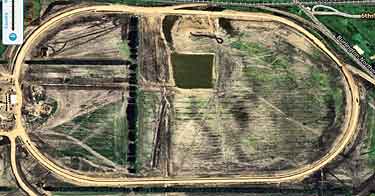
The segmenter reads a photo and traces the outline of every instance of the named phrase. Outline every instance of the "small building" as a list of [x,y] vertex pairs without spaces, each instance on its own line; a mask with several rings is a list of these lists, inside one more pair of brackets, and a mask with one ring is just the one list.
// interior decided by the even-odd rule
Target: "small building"
[[359,53],[357,54],[363,55],[365,53],[358,45],[354,45],[353,48]]
[[16,95],[12,85],[7,81],[2,80],[1,82],[0,80],[0,129],[7,131],[7,130],[11,130],[15,125],[14,108],[15,103],[16,105]]
[[10,97],[10,103],[11,105],[15,105],[17,101],[16,96],[15,94],[11,94]]

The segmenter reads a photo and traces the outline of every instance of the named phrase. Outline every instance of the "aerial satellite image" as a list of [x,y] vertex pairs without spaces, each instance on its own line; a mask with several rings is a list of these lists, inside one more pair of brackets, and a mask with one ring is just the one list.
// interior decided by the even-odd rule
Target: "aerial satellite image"
[[0,73],[0,196],[285,196],[375,196],[375,0],[2,0],[1,16]]

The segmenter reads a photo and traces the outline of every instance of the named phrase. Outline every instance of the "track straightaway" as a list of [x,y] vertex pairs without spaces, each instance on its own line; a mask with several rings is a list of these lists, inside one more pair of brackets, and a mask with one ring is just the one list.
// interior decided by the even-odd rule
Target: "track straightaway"
[[[166,7],[134,7],[122,5],[104,5],[102,6],[93,6],[76,8],[56,15],[45,22],[33,31],[29,35],[25,40],[24,44],[20,46],[12,62],[14,69],[13,77],[15,82],[16,87],[17,104],[15,109],[16,113],[16,130],[5,134],[12,138],[19,137],[30,154],[43,166],[58,177],[68,182],[82,186],[114,187],[177,184],[181,185],[229,183],[277,183],[301,180],[322,168],[328,163],[336,158],[344,149],[354,136],[356,132],[360,109],[358,88],[351,73],[322,42],[302,27],[287,19],[269,14],[233,11],[211,12],[196,10],[190,10],[174,9],[178,6]],[[336,140],[329,152],[318,160],[312,163],[293,170],[286,171],[270,175],[245,176],[231,177],[195,178],[191,177],[167,178],[162,177],[152,178],[113,178],[91,177],[76,173],[59,166],[42,154],[29,137],[22,123],[21,106],[22,108],[22,98],[21,79],[22,67],[26,56],[35,44],[42,39],[49,30],[59,26],[68,18],[74,16],[92,13],[94,12],[119,13],[135,14],[140,16],[165,15],[169,14],[182,15],[208,15],[214,17],[224,17],[234,19],[253,21],[271,21],[278,22],[291,27],[298,31],[305,36],[314,44],[327,54],[340,67],[346,82],[345,88],[347,105],[345,118],[342,134],[338,135]],[[14,155],[15,150],[11,151]],[[188,7],[193,5],[185,5]]]

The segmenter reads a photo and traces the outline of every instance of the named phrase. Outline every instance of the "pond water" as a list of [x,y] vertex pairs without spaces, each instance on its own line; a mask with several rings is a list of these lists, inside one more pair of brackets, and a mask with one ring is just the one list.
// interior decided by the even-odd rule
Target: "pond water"
[[195,88],[213,88],[213,82],[212,80],[213,76],[213,66],[214,54],[187,54],[173,53],[171,56],[171,60],[173,67],[173,73],[176,85],[180,88],[192,89]]

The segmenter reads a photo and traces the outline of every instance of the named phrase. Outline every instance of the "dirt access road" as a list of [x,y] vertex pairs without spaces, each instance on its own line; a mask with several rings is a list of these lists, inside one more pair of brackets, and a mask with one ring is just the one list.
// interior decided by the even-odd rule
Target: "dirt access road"
[[[17,100],[16,109],[16,128],[9,132],[0,132],[0,136],[5,136],[9,138],[11,142],[11,156],[12,169],[21,188],[30,195],[36,195],[32,188],[27,186],[27,182],[23,182],[16,164],[16,158],[15,141],[18,137],[24,144],[24,146],[35,159],[48,170],[58,177],[65,181],[81,186],[114,187],[151,185],[180,184],[187,184],[191,185],[196,184],[245,183],[276,183],[300,180],[318,170],[334,159],[340,153],[344,150],[345,146],[349,143],[356,133],[360,107],[359,100],[359,91],[351,73],[323,43],[306,30],[300,26],[287,19],[269,14],[233,11],[211,12],[195,10],[191,10],[177,9],[180,8],[197,6],[195,5],[187,5],[167,7],[134,7],[122,5],[103,5],[99,6],[77,7],[61,13],[56,14],[31,32],[26,38],[23,44],[18,49],[13,59],[12,64],[14,71],[12,77],[15,82]],[[34,45],[43,38],[48,31],[58,26],[70,17],[80,15],[89,14],[95,12],[118,13],[125,13],[143,16],[146,15],[150,16],[171,14],[180,15],[203,15],[215,17],[223,17],[231,19],[265,21],[275,21],[291,27],[300,32],[335,61],[341,70],[346,81],[346,100],[347,104],[346,113],[346,118],[343,124],[343,129],[342,134],[338,135],[336,140],[329,152],[320,159],[311,164],[292,170],[271,175],[253,176],[198,178],[166,178],[162,177],[154,178],[99,178],[91,177],[75,173],[59,166],[44,156],[37,148],[30,139],[25,129],[22,124],[22,117],[21,110],[22,104],[21,73],[25,58]]]

